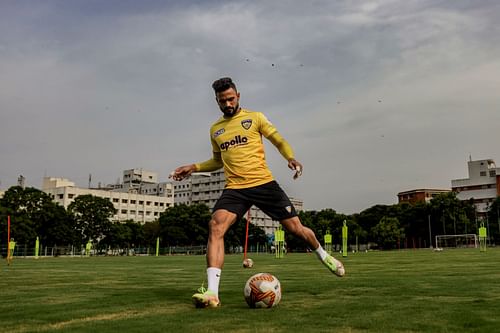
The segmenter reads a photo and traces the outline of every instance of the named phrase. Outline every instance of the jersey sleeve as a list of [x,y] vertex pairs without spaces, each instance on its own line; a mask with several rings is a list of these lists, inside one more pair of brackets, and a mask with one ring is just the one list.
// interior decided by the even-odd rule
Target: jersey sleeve
[[268,138],[272,135],[277,132],[277,130],[274,126],[267,118],[264,114],[260,113],[258,113],[258,119],[259,129],[263,136],[267,138]]
[[291,147],[288,143],[280,134],[271,122],[261,113],[259,113],[260,132],[277,148],[283,157],[287,160],[293,159],[294,155],[293,151]]

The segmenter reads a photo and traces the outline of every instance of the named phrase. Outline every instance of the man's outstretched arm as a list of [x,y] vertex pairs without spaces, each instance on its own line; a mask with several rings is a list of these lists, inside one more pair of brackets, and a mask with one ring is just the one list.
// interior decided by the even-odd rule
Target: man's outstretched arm
[[268,140],[277,148],[280,153],[288,162],[288,167],[296,172],[293,177],[295,179],[299,177],[302,174],[303,168],[302,164],[296,160],[295,161],[293,150],[287,141],[276,131],[268,137]]
[[221,156],[221,152],[213,152],[212,158],[206,161],[200,163],[192,164],[181,166],[175,169],[168,177],[174,180],[179,181],[185,178],[190,176],[194,172],[207,172],[214,171],[220,169],[223,165]]

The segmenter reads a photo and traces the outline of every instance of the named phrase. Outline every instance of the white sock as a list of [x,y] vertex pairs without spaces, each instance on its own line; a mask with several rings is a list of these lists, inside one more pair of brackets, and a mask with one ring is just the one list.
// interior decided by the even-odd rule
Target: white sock
[[218,296],[219,282],[220,284],[221,269],[214,267],[210,267],[208,268],[207,269],[207,274],[208,284],[207,289],[213,292]]
[[323,249],[321,245],[315,250],[315,251],[318,257],[321,261],[325,260],[325,259],[328,255],[328,253]]

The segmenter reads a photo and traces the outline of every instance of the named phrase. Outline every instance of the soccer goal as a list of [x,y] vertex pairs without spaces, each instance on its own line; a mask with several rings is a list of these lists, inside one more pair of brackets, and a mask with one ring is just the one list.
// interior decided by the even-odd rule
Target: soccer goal
[[436,248],[478,248],[478,239],[476,234],[457,234],[453,235],[436,235],[435,238],[436,244]]

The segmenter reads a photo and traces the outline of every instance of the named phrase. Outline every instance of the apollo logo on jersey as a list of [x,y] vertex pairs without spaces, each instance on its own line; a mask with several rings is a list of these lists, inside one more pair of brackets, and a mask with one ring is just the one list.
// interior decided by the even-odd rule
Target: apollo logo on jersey
[[228,150],[230,147],[235,146],[243,145],[247,144],[248,140],[248,138],[244,136],[242,137],[241,135],[237,135],[232,140],[221,143],[220,146],[221,150]]

